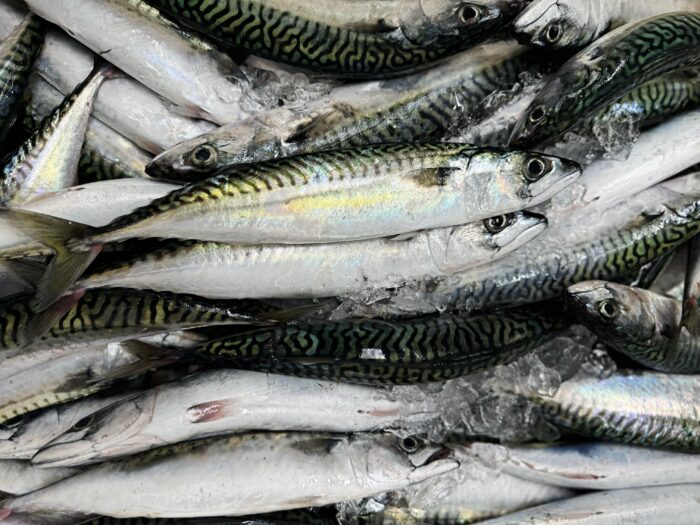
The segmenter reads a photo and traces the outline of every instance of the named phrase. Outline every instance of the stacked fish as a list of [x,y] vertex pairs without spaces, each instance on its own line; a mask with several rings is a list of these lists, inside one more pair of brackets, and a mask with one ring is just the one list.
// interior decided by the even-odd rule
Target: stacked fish
[[320,524],[343,523],[540,524],[700,524],[700,405],[700,212],[700,0],[1,0],[0,9],[0,307],[0,520],[1,524]]

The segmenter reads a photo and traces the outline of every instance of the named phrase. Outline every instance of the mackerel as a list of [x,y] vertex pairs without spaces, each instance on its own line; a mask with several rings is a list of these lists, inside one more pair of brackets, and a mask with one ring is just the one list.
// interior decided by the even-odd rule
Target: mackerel
[[164,248],[138,255],[119,264],[89,274],[76,285],[81,288],[122,287],[198,294],[210,298],[248,298],[325,297],[372,293],[376,289],[400,286],[406,281],[441,277],[498,259],[532,240],[546,228],[546,217],[525,212],[517,212],[476,223],[418,233],[410,239],[390,240],[384,239],[331,244],[246,246],[192,241],[174,243]]
[[555,396],[537,398],[546,418],[560,427],[597,439],[650,447],[696,451],[700,448],[700,380],[699,376],[663,374],[654,372],[623,372],[604,379],[590,377],[578,378],[563,382]]
[[[4,503],[14,513],[34,513],[48,517],[104,515],[114,517],[198,517],[253,514],[311,506],[318,506],[376,495],[391,490],[396,490],[457,468],[459,464],[445,447],[419,444],[415,439],[400,439],[390,434],[354,434],[260,433],[182,444],[146,453],[139,457],[122,461],[102,464],[55,485]],[[188,479],[188,484],[181,484],[180,479]],[[290,484],[290,476],[294,476],[295,482]]]
[[700,13],[671,13],[650,18],[623,26],[598,40],[567,62],[546,84],[520,119],[511,136],[510,145],[531,146],[559,135],[629,91],[662,74],[700,63]]
[[28,14],[22,21],[0,44],[0,140],[4,140],[16,117],[24,92],[28,86],[29,76],[32,66],[42,46],[44,35],[44,28],[40,19],[32,14]]
[[79,472],[80,469],[61,468],[59,469],[44,469],[31,466],[28,461],[10,460],[0,460],[0,495],[5,494],[20,496],[38,490],[67,478]]
[[605,490],[696,483],[700,483],[700,456],[674,451],[657,450],[625,445],[589,442],[577,444],[521,446],[511,447],[485,443],[476,443],[471,446],[472,452],[487,464],[501,469],[507,474],[533,482],[581,490]]
[[236,370],[216,370],[197,374],[178,382],[160,386],[101,410],[90,417],[80,427],[66,432],[32,458],[33,464],[48,467],[90,464],[130,455],[157,447],[202,438],[258,430],[292,431],[360,432],[387,429],[403,430],[426,424],[435,418],[439,403],[412,387],[383,390],[368,387]]
[[569,300],[579,321],[605,340],[606,344],[636,361],[655,370],[674,373],[700,373],[700,338],[694,336],[687,331],[681,331],[682,304],[676,300],[645,290],[599,281],[587,281],[568,288]]
[[523,10],[513,23],[513,34],[520,41],[529,45],[554,49],[573,47],[580,47],[590,44],[607,31],[628,23],[657,15],[679,11],[700,12],[700,2],[696,0],[661,0],[652,2],[635,0],[536,0]]
[[335,75],[355,78],[393,75],[427,66],[483,40],[506,25],[524,6],[524,1],[482,0],[465,4],[452,0],[443,0],[435,2],[412,2],[410,6],[402,7],[402,12],[416,17],[425,26],[414,31],[400,27],[388,32],[365,32],[336,26],[306,18],[289,3],[284,8],[255,0],[223,0],[207,1],[159,0],[152,3],[182,23],[204,33],[222,43],[244,48],[253,54],[277,61]]

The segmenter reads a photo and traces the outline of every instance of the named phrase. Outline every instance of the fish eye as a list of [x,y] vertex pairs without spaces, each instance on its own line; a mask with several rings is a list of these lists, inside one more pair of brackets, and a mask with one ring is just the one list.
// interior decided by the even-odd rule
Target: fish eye
[[90,426],[94,422],[95,418],[95,414],[91,414],[81,419],[72,427],[71,431],[76,432],[84,430]]
[[411,436],[403,438],[399,441],[399,447],[404,451],[408,453],[414,453],[418,451],[423,446],[423,442],[419,438]]
[[542,104],[533,109],[529,116],[529,120],[533,123],[537,123],[541,121],[545,117],[546,113],[545,108]]
[[457,15],[460,23],[465,26],[470,25],[476,22],[481,18],[482,14],[482,10],[478,7],[474,5],[470,4],[463,4],[459,9]]
[[539,157],[530,157],[525,164],[524,176],[527,181],[531,182],[535,182],[542,178],[549,170],[550,168],[547,161]]
[[216,161],[217,154],[215,149],[211,145],[207,144],[202,144],[193,149],[191,155],[191,160],[194,165],[200,167],[207,167],[213,165]]
[[545,33],[545,39],[550,43],[556,43],[560,38],[562,34],[562,29],[561,25],[557,22],[553,22],[549,24]]
[[598,305],[598,310],[601,316],[607,319],[612,320],[618,316],[619,312],[617,305],[614,300],[610,299],[602,300]]
[[484,226],[489,233],[495,234],[501,232],[507,228],[512,222],[513,216],[512,214],[507,214],[489,218],[483,221]]

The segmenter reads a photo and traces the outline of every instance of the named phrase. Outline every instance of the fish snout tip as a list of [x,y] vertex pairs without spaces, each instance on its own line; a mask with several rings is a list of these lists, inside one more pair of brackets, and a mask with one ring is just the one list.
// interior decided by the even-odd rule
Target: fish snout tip
[[76,442],[54,444],[40,450],[32,457],[30,462],[32,466],[44,468],[52,467],[73,467],[85,464],[95,459],[98,455],[91,443],[84,441],[74,441]]

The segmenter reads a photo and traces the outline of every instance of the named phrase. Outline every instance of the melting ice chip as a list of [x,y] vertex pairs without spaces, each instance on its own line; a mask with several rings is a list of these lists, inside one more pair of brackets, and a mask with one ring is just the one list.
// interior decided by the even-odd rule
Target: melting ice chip
[[372,348],[363,348],[360,357],[361,359],[380,360],[382,361],[386,359],[383,353],[380,349]]

